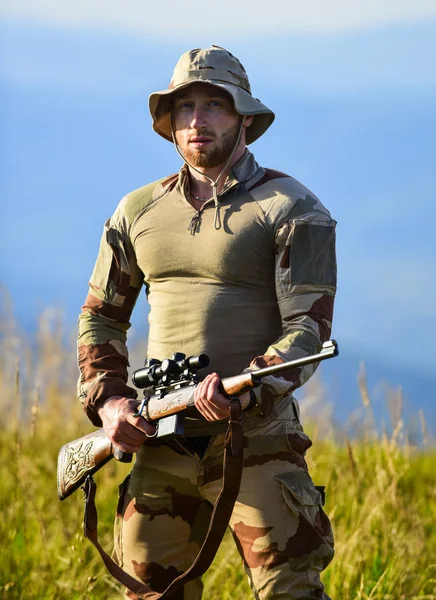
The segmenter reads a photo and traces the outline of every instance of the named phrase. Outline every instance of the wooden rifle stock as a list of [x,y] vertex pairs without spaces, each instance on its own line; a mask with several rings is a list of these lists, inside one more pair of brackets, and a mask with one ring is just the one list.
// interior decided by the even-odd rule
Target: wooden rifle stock
[[103,429],[98,430],[66,444],[59,450],[57,469],[57,486],[59,499],[64,500],[82,485],[88,475],[92,475],[114,457],[121,462],[131,462],[133,455],[125,453],[114,447],[105,434]]

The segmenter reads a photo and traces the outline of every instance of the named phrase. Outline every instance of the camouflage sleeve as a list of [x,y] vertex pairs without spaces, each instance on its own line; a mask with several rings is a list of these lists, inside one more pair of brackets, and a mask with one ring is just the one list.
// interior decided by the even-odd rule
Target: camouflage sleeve
[[[267,348],[265,355],[256,357],[250,364],[251,370],[285,362],[319,352],[323,342],[330,338],[336,285],[335,222],[327,213],[310,213],[287,221],[279,227],[276,233],[276,291],[282,324],[283,335]],[[257,400],[265,417],[270,414],[276,399],[291,392],[305,383],[315,371],[319,363],[283,373],[281,376],[270,376],[265,378],[261,386],[256,390]]]
[[78,385],[78,395],[90,420],[97,426],[103,425],[96,411],[109,396],[118,395],[137,398],[137,391],[127,385],[128,353],[126,343],[127,331],[130,326],[129,319],[143,282],[143,276],[137,264],[133,248],[127,236],[116,227],[113,219],[109,219],[105,224],[98,257],[89,284],[89,291],[79,319],[78,346],[78,363],[80,374]]

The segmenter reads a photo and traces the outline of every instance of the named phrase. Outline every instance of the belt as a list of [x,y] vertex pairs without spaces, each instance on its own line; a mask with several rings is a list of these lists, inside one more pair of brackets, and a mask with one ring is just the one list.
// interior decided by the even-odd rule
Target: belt
[[[293,413],[289,416],[293,419],[297,419],[300,423],[300,411],[298,402],[293,395],[285,395],[287,396],[278,397],[272,414],[269,418],[282,418],[280,414],[282,410],[286,410],[288,407],[291,408],[291,413]],[[257,403],[251,408],[249,408],[243,412],[243,415],[249,416],[264,417],[262,407]],[[282,402],[286,402],[286,406],[281,407],[280,404]]]

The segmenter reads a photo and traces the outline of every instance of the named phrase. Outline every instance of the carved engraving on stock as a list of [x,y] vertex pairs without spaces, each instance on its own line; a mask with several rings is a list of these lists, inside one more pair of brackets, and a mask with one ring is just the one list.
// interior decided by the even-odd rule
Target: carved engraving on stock
[[66,455],[65,478],[65,484],[68,485],[79,478],[82,474],[92,466],[92,457],[91,450],[95,442],[91,441],[86,443],[82,442],[74,446],[69,446]]
[[152,398],[148,406],[149,417],[154,420],[178,412],[194,405],[194,389],[185,389],[177,393],[178,392],[172,392],[163,398],[159,399]]
[[181,393],[177,394],[171,396],[166,404],[167,405],[162,406],[161,413],[167,412],[169,410],[182,404],[184,397],[185,396]]
[[58,497],[63,500],[76,490],[85,480],[88,475],[91,475],[101,468],[106,462],[112,458],[112,445],[110,441],[106,436],[103,429],[101,429],[63,446],[59,451],[57,475],[58,489]]

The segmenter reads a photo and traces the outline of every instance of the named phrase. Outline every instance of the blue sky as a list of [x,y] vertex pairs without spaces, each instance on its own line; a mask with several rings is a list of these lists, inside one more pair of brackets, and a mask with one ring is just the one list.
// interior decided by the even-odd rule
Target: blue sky
[[[167,86],[177,57],[188,48],[218,44],[225,46],[242,60],[250,76],[254,95],[276,111],[276,122],[266,136],[251,147],[260,164],[288,172],[314,191],[338,220],[339,286],[334,331],[345,356],[377,363],[395,371],[405,388],[421,378],[429,406],[435,395],[436,275],[435,207],[436,171],[436,18],[422,19],[430,3],[416,3],[418,15],[405,0],[399,4],[397,20],[381,1],[379,9],[367,2],[368,15],[342,14],[340,1],[332,4],[338,22],[311,22],[306,14],[297,14],[293,27],[279,29],[276,35],[254,30],[255,35],[239,35],[232,28],[194,34],[186,24],[183,35],[164,34],[158,27],[146,35],[133,19],[98,26],[98,2],[90,3],[96,9],[67,22],[69,2],[63,1],[64,13],[49,12],[56,5],[40,1],[38,16],[21,0],[15,13],[0,15],[0,99],[2,143],[1,189],[3,224],[0,248],[4,259],[0,266],[0,280],[11,293],[17,316],[24,327],[31,327],[36,315],[47,305],[61,306],[72,327],[84,298],[103,223],[126,192],[179,169],[180,161],[171,145],[152,133],[147,107],[148,93]],[[141,299],[133,324],[141,330],[147,309]],[[137,2],[130,0],[132,11],[140,10]]]

